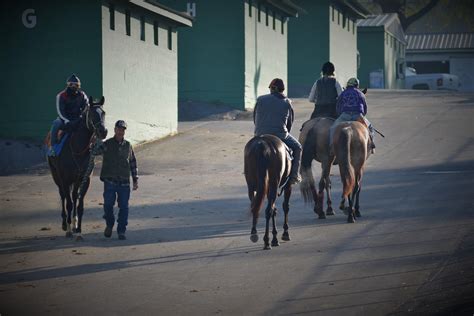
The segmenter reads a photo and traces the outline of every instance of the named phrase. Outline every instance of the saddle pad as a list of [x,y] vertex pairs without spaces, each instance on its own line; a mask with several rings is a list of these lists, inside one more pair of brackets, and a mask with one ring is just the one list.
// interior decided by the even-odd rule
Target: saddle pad
[[[59,143],[57,144],[52,145],[49,147],[47,155],[50,156],[55,156],[59,156],[63,148],[65,143],[69,136],[69,133],[65,133],[62,137]],[[54,151],[54,155],[53,155],[53,151]]]

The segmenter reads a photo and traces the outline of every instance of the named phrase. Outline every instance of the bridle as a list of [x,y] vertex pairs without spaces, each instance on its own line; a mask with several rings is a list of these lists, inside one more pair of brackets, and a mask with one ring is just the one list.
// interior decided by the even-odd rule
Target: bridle
[[71,138],[70,145],[73,156],[78,156],[82,155],[88,151],[92,142],[94,137],[97,135],[97,131],[101,123],[101,119],[97,122],[96,123],[92,122],[89,113],[92,109],[92,108],[96,108],[96,110],[100,110],[102,113],[97,112],[100,118],[101,118],[102,114],[106,112],[102,110],[100,105],[92,105],[88,107],[88,108],[85,112],[85,118],[86,128],[90,131],[92,131],[92,134],[87,145],[86,145],[84,149],[78,152],[74,152],[72,145],[72,139],[74,135],[74,133],[72,133]]

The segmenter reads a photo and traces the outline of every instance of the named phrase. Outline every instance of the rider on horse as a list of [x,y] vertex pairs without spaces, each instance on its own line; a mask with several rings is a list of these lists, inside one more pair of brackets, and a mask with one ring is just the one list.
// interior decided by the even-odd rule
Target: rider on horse
[[315,82],[310,92],[308,100],[313,103],[315,103],[315,108],[311,115],[310,119],[317,117],[329,117],[336,119],[338,116],[336,112],[336,104],[338,96],[341,94],[342,90],[341,86],[334,76],[335,68],[333,64],[328,61],[322,65],[322,77]]
[[374,130],[369,120],[365,117],[367,113],[367,106],[364,94],[358,89],[359,85],[359,80],[356,78],[350,78],[347,83],[346,89],[340,95],[337,102],[337,113],[340,115],[330,128],[330,144],[332,148],[333,135],[336,127],[339,123],[347,121],[363,121],[368,128],[371,142],[370,147],[373,154],[375,146],[373,139],[374,137]]
[[57,134],[60,129],[68,131],[73,131],[77,126],[85,109],[90,105],[86,94],[80,89],[81,83],[79,78],[74,74],[67,79],[67,87],[56,96],[56,106],[58,117],[53,123],[51,131],[51,144],[53,145],[58,142]]
[[260,136],[264,134],[271,134],[281,139],[293,152],[294,158],[289,178],[289,184],[295,184],[301,181],[299,173],[299,169],[301,158],[302,145],[290,134],[291,128],[294,121],[294,112],[290,100],[282,93],[285,89],[284,83],[282,79],[277,78],[272,80],[269,86],[270,94],[265,95],[258,97],[253,114],[255,126],[255,135]]

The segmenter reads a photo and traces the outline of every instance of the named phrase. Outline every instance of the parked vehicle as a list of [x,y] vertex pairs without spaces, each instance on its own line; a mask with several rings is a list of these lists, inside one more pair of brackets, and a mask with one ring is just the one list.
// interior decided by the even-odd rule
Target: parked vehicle
[[417,74],[415,69],[411,67],[406,67],[405,74],[405,89],[428,90],[459,90],[460,84],[458,76],[449,74],[441,73],[421,74]]

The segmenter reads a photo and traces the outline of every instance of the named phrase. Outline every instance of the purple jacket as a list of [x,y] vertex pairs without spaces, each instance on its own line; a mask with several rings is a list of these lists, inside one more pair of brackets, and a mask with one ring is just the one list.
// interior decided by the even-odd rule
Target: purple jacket
[[336,107],[338,115],[342,114],[344,112],[357,112],[362,114],[365,116],[367,113],[367,106],[364,94],[358,89],[353,87],[347,87],[340,95],[338,98]]

